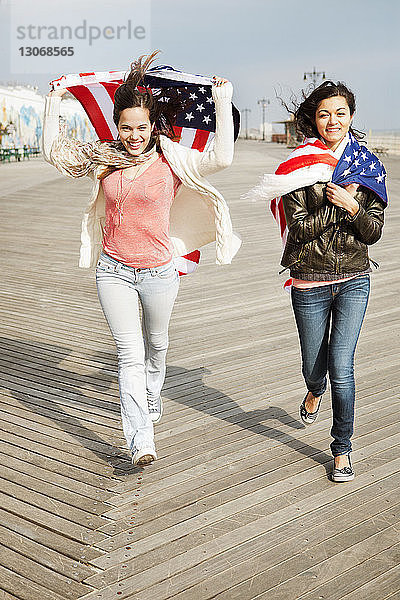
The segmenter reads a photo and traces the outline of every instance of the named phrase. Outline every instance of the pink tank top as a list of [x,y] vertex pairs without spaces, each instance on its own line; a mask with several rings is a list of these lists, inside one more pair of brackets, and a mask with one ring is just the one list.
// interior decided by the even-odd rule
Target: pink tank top
[[169,224],[170,208],[180,183],[179,178],[174,174],[165,158],[161,156],[135,179],[129,179],[124,173],[123,168],[114,172],[101,181],[105,197],[105,210],[106,220],[103,239],[103,249],[107,254],[128,266],[142,268],[159,266],[168,262],[172,259],[172,245],[169,233]]

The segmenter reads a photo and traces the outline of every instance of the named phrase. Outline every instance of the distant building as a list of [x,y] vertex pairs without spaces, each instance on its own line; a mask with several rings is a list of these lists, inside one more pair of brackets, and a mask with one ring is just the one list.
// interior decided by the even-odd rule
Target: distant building
[[271,141],[275,143],[280,143],[285,144],[286,142],[286,133],[277,133],[273,132]]
[[303,138],[297,134],[295,126],[294,119],[293,115],[290,115],[289,119],[283,121],[279,121],[273,122],[277,124],[283,124],[285,127],[286,146],[290,148],[295,147],[301,142]]

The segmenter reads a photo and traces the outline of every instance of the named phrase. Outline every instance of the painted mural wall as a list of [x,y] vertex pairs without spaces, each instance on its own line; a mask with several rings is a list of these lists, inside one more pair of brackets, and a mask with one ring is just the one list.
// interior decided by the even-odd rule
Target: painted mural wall
[[[33,88],[21,86],[7,87],[0,86],[0,146],[4,148],[40,147],[40,143],[42,132],[44,105],[45,99]],[[72,99],[63,99],[61,106],[61,114],[67,124],[68,134],[83,141],[89,141],[97,138],[95,133],[84,111],[79,103]]]

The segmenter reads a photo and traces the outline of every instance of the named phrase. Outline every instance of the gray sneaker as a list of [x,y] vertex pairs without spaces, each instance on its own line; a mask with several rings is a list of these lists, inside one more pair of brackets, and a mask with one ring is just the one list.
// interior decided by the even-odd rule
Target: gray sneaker
[[161,396],[156,399],[151,398],[147,397],[148,406],[150,417],[153,423],[155,424],[159,423],[162,417],[163,411],[163,404]]
[[132,455],[132,464],[135,466],[144,466],[149,464],[153,462],[157,458],[156,453],[152,448],[148,449],[145,448],[140,450],[135,450]]

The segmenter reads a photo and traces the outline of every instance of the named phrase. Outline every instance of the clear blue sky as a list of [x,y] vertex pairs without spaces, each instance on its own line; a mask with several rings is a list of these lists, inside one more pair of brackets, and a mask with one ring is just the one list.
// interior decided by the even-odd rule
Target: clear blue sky
[[[356,126],[366,129],[400,129],[399,95],[400,91],[399,65],[400,59],[400,0],[335,0],[142,0],[151,3],[151,47],[162,49],[161,62],[194,73],[223,75],[233,81],[237,108],[251,108],[251,125],[260,123],[260,111],[256,101],[264,96],[271,100],[267,116],[268,121],[284,118],[285,114],[275,99],[275,89],[287,99],[292,89],[298,94],[303,85],[303,71],[325,70],[328,78],[345,81],[356,93],[358,106]],[[10,73],[9,61],[10,27],[4,0],[0,0],[0,34],[4,52],[0,67],[0,81],[16,80],[38,85],[42,92],[47,91],[47,82],[63,73],[22,75]],[[104,70],[126,68],[133,57],[126,53],[126,65],[114,64],[111,45],[108,64],[104,64]],[[114,0],[115,11],[118,11],[118,0]]]

